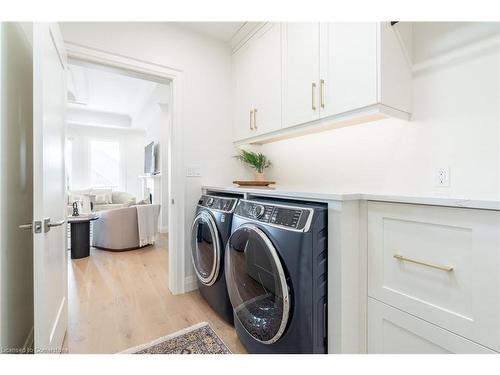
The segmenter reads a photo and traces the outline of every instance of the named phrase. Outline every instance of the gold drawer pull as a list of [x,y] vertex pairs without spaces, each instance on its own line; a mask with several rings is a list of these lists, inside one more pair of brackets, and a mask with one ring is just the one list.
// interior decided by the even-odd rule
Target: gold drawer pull
[[398,260],[408,262],[425,266],[444,271],[449,272],[451,272],[455,269],[451,266],[445,266],[433,264],[416,260],[404,257],[404,256],[397,254],[396,253],[393,257]]
[[316,103],[315,93],[316,89],[316,83],[314,82],[312,82],[311,87],[311,107],[313,111],[315,111],[317,110]]
[[254,113],[254,110],[252,110],[254,109],[250,110],[250,130],[254,130],[253,123],[254,115],[253,117]]
[[322,78],[320,81],[320,102],[321,108],[325,109],[325,82]]

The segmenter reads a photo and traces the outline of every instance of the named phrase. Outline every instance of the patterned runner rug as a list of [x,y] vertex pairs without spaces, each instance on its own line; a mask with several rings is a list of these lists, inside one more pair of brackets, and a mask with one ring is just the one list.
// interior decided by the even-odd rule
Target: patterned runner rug
[[157,339],[149,343],[125,350],[121,354],[231,354],[231,352],[224,342],[220,339],[207,322],[203,322]]

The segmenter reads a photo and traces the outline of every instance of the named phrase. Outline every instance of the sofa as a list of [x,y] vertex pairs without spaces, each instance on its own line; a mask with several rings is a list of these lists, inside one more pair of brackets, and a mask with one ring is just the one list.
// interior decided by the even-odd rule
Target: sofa
[[129,207],[136,204],[136,199],[130,194],[126,192],[116,191],[112,191],[111,196],[111,203],[102,203],[94,202],[94,211],[100,211],[120,208]]
[[158,218],[160,207],[159,205],[149,204],[147,205],[139,205],[117,209],[100,211],[96,214],[99,218],[93,224],[92,246],[99,249],[111,251],[124,251],[131,250],[154,244],[158,228]]
[[130,193],[119,191],[112,191],[111,189],[97,188],[88,188],[90,189],[75,190],[69,191],[67,195],[68,197],[68,215],[71,215],[73,202],[78,201],[93,201],[93,212],[128,207],[136,204],[136,199]]

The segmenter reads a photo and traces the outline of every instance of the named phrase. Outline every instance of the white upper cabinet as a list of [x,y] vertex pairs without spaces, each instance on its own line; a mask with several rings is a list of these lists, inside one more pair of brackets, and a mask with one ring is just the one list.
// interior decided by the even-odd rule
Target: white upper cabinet
[[256,60],[255,50],[251,44],[246,44],[239,49],[233,56],[233,80],[234,90],[233,127],[233,135],[234,139],[244,139],[252,136],[253,124],[253,118],[254,98],[257,92],[253,72]]
[[234,139],[239,140],[281,129],[281,25],[277,23],[268,23],[258,30],[252,38],[233,54],[234,92],[235,105],[234,110]]
[[267,23],[251,36],[247,42],[234,53],[235,95],[235,141],[242,143],[263,143],[278,139],[391,117],[409,119],[411,111],[411,63],[408,52],[412,47],[404,45],[411,39],[411,27],[404,25],[394,27],[388,23],[285,23],[281,24]]
[[357,109],[377,103],[377,23],[322,23],[320,37],[320,94],[321,102],[320,107],[321,117],[326,117]]
[[282,82],[281,77],[282,73],[281,60],[281,25],[278,23],[270,23],[265,26],[256,36],[255,44],[256,62],[254,69],[254,78],[257,90],[255,98],[254,121],[253,125],[255,134],[264,134],[281,128],[281,96]]
[[288,127],[312,121],[318,119],[320,114],[318,89],[319,83],[319,59],[320,23],[285,23],[283,27],[283,117],[283,126]]

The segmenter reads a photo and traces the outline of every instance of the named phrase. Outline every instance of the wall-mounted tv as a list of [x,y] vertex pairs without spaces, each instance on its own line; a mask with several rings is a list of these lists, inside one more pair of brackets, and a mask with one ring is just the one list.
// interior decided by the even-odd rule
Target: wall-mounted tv
[[145,147],[144,168],[144,173],[147,174],[152,175],[157,173],[156,164],[156,149],[155,144],[156,143],[152,142]]

